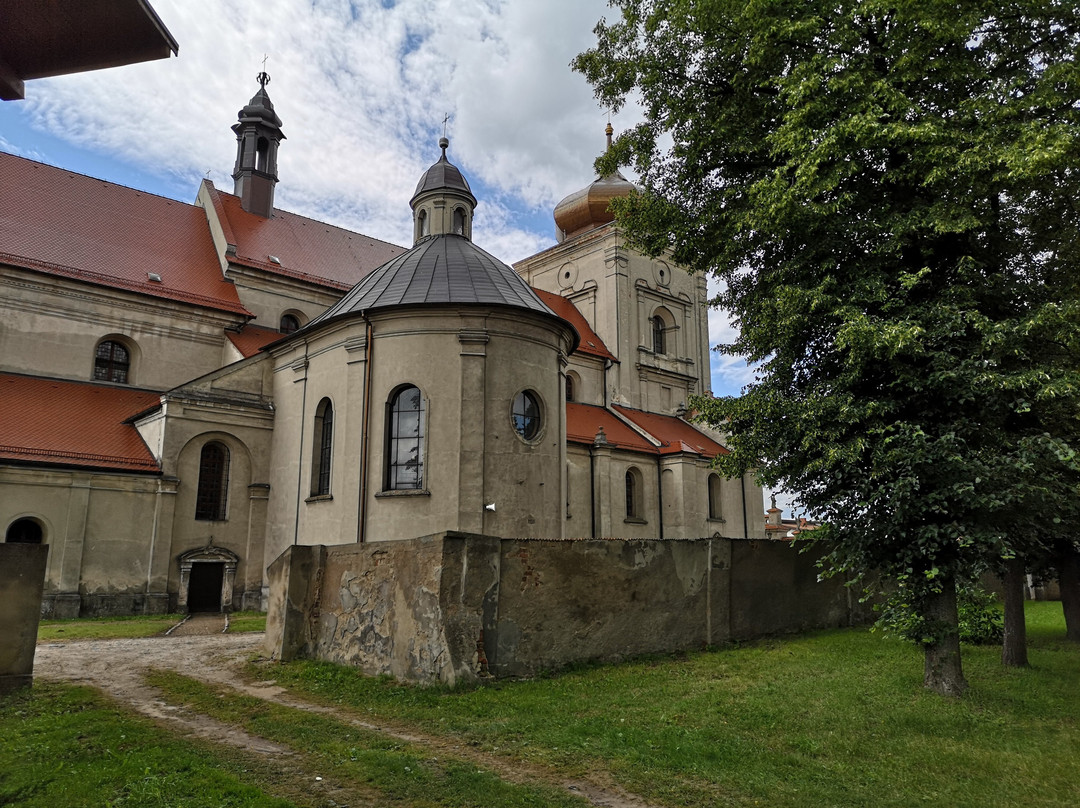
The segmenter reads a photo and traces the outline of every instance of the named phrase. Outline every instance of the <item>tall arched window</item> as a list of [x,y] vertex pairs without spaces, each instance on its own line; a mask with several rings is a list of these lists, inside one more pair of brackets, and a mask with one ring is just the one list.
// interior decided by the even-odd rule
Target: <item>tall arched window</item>
[[719,475],[715,474],[710,474],[708,480],[708,492],[709,518],[717,520],[722,519],[721,479]]
[[313,437],[314,455],[312,469],[311,496],[324,496],[330,494],[331,471],[333,436],[333,407],[330,399],[324,398],[317,407],[314,425],[314,433]]
[[293,333],[300,329],[300,322],[298,317],[292,314],[286,313],[281,316],[279,323],[279,332],[286,335]]
[[639,520],[643,519],[642,501],[643,497],[641,472],[636,468],[632,467],[626,471],[625,480],[626,514],[627,520]]
[[460,235],[465,235],[466,215],[463,208],[458,207],[454,209],[453,216],[453,226],[452,233]]
[[425,210],[421,210],[418,215],[417,219],[418,227],[417,237],[422,238],[429,235],[430,229],[427,211]]
[[420,390],[413,385],[398,389],[391,398],[388,408],[387,441],[386,490],[396,490],[423,489],[424,485],[424,473],[425,404]]
[[222,521],[226,516],[229,469],[229,449],[220,442],[209,442],[201,449],[198,481],[195,518],[199,520]]
[[656,315],[651,318],[652,338],[653,354],[666,354],[664,320],[660,315]]
[[573,374],[567,373],[565,377],[565,398],[567,402],[575,402],[575,380]]
[[98,344],[95,353],[95,360],[93,376],[95,380],[128,384],[130,367],[130,352],[121,342],[113,340],[106,340]]

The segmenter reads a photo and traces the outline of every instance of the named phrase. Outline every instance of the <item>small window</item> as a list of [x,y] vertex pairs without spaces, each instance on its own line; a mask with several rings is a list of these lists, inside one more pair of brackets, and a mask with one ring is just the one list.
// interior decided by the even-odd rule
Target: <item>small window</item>
[[196,511],[195,518],[199,520],[223,521],[226,517],[229,465],[229,450],[220,442],[209,442],[203,446],[200,457],[199,475],[196,500]]
[[292,314],[286,313],[280,318],[279,327],[279,332],[286,335],[296,332],[300,327],[300,322],[298,317]]
[[41,526],[36,520],[28,518],[22,518],[13,522],[6,531],[5,542],[12,543],[41,544],[43,540],[43,531]]
[[639,520],[643,519],[642,497],[643,498],[641,473],[637,468],[631,467],[625,474],[626,519],[631,520]]
[[663,318],[658,315],[651,318],[652,334],[652,345],[653,353],[660,355],[666,353],[665,346],[665,331]]
[[719,520],[722,518],[721,478],[716,474],[710,474],[708,480],[708,493],[709,519]]
[[541,426],[541,412],[539,402],[535,394],[530,391],[523,391],[514,398],[512,410],[512,421],[514,429],[521,438],[527,441],[533,440],[540,434]]
[[330,494],[331,468],[333,436],[333,407],[331,401],[327,398],[323,398],[316,411],[313,441],[315,453],[312,471],[312,479],[311,492],[312,496],[325,496]]
[[388,407],[386,490],[424,489],[425,402],[420,390],[414,386],[407,386],[398,390],[392,397]]
[[418,215],[418,237],[421,238],[428,236],[430,231],[428,215],[426,210],[421,210]]
[[458,207],[454,209],[453,218],[453,234],[465,235],[466,215],[463,208]]
[[95,353],[94,380],[127,384],[129,379],[130,363],[130,352],[122,343],[112,340],[107,340],[98,344]]
[[568,373],[565,378],[565,398],[567,402],[575,402],[575,381],[573,376]]

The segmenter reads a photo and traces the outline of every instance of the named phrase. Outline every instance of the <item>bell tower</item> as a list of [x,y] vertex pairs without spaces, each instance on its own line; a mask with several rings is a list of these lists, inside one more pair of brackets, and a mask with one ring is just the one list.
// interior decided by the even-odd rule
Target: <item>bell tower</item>
[[281,129],[282,122],[275,112],[266,90],[271,77],[265,72],[261,72],[257,78],[261,88],[250,101],[238,114],[238,122],[231,127],[237,137],[237,157],[232,176],[234,180],[234,194],[240,198],[244,210],[269,219],[273,211],[274,191],[277,181],[277,151],[280,141],[286,138]]

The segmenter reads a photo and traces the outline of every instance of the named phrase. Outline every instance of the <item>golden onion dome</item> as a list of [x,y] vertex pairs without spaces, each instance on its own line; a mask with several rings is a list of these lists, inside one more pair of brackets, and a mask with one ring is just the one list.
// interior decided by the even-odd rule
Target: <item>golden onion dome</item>
[[[567,196],[556,205],[554,212],[558,241],[562,241],[569,237],[613,221],[615,217],[609,208],[613,199],[628,196],[636,187],[617,171],[611,174],[599,177],[587,186]],[[606,131],[609,149],[611,144],[612,128],[609,122]]]

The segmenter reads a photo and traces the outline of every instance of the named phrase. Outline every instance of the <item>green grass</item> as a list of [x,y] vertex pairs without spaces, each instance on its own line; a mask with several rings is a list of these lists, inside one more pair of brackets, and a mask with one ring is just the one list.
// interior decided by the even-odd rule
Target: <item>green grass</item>
[[618,666],[584,668],[548,678],[469,689],[422,688],[362,677],[352,669],[307,660],[277,667],[273,675],[278,683],[380,720],[418,726],[427,732],[449,735],[499,755],[542,763],[570,775],[604,769],[629,790],[666,805],[873,806],[947,805],[952,806],[1072,806],[1080,803],[1077,763],[1080,758],[1080,647],[1066,642],[1059,603],[1029,604],[1030,669],[1003,669],[999,648],[964,646],[964,664],[972,688],[963,700],[945,700],[922,689],[922,655],[916,648],[865,630],[844,630],[683,656],[642,660]]
[[296,803],[276,798],[255,785],[256,769],[234,762],[191,741],[178,739],[153,726],[150,722],[121,712],[86,688],[38,682],[33,689],[0,698],[0,804],[30,808],[173,808],[177,806],[207,806],[235,808],[288,808]]
[[337,784],[374,792],[388,803],[421,806],[449,806],[495,808],[518,806],[583,808],[584,802],[549,785],[524,785],[507,782],[472,763],[441,754],[436,756],[382,733],[360,729],[336,718],[274,704],[224,688],[208,686],[198,681],[172,672],[158,671],[149,676],[150,683],[161,689],[169,700],[223,721],[238,723],[248,732],[289,747],[306,757],[309,769],[324,773]]
[[230,614],[228,633],[256,632],[265,632],[266,616],[265,612],[248,611],[241,611]]
[[[162,634],[184,618],[183,614],[119,616],[93,618],[79,618],[56,620],[43,620],[39,622],[38,642],[47,642],[63,640],[114,639],[149,637]],[[261,612],[245,611],[230,614],[229,633],[265,631],[265,614]]]

